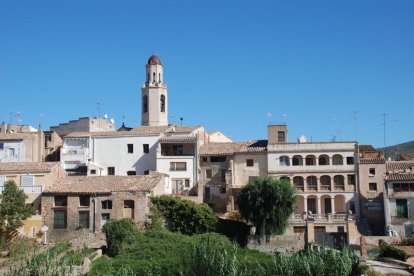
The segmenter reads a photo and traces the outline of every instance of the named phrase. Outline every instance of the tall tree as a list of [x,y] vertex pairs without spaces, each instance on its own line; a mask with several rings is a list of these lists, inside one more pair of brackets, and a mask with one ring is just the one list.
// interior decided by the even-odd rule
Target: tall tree
[[0,231],[12,231],[16,230],[23,225],[23,221],[31,216],[33,209],[31,206],[27,205],[25,201],[27,197],[23,191],[19,189],[14,181],[10,180],[4,184],[3,194],[0,197],[1,198],[0,207]]
[[270,177],[266,178],[258,178],[253,182],[249,182],[240,192],[237,199],[240,215],[245,219],[253,223],[256,228],[256,233],[259,237],[268,236],[272,234],[283,234],[288,225],[289,218],[293,212],[296,204],[296,199],[295,190],[292,184],[286,180],[277,180]]

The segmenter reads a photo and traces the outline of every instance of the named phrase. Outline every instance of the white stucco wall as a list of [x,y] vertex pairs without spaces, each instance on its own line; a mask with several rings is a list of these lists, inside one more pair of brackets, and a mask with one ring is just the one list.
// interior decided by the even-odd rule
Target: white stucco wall
[[[24,142],[22,141],[0,141],[3,145],[3,149],[0,149],[0,162],[24,162],[25,160],[25,149]],[[10,155],[10,149],[14,149],[14,156]],[[33,160],[29,160],[27,161],[31,161]]]

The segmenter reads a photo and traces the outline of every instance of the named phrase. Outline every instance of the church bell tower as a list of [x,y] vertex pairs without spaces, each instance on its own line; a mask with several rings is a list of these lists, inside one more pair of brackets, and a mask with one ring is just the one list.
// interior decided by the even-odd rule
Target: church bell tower
[[143,85],[141,89],[142,93],[142,126],[164,126],[168,125],[168,97],[167,88],[164,82],[163,70],[163,66],[160,59],[157,55],[153,54],[149,59],[146,65],[146,81]]

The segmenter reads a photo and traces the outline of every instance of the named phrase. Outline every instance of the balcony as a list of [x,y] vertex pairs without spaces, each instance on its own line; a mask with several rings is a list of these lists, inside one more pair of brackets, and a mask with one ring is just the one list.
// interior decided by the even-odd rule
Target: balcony
[[[31,186],[20,186],[18,187],[19,189],[24,191],[25,194],[39,194],[43,192],[45,186],[43,185],[35,185]],[[0,192],[3,193],[4,187],[5,186],[0,186]]]
[[[344,222],[347,218],[355,219],[355,215],[341,214],[312,214],[312,217],[315,222],[322,223],[340,223]],[[308,218],[308,214],[293,214],[289,221],[291,223],[305,223],[306,219]]]

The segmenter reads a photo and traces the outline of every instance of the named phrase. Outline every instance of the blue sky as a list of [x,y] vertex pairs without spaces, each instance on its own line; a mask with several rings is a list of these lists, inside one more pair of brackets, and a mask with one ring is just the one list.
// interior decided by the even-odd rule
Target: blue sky
[[286,113],[290,141],[303,134],[313,141],[330,141],[335,134],[337,140],[355,140],[356,132],[354,114],[356,110],[358,142],[383,146],[382,113],[386,113],[386,135],[387,145],[414,140],[413,113],[414,77],[414,1],[222,1],[0,1],[0,120],[9,122],[12,113],[20,112],[24,124],[36,126],[41,122],[44,128],[81,117],[98,115],[97,102],[101,105],[101,114],[107,113],[120,127],[123,115],[128,126],[140,125],[140,89],[145,77],[145,64],[151,53],[156,52],[163,61],[165,78],[169,88],[169,118],[177,123],[182,116],[186,125],[202,124],[209,130],[220,130],[236,140],[266,139],[268,122],[281,122]]

